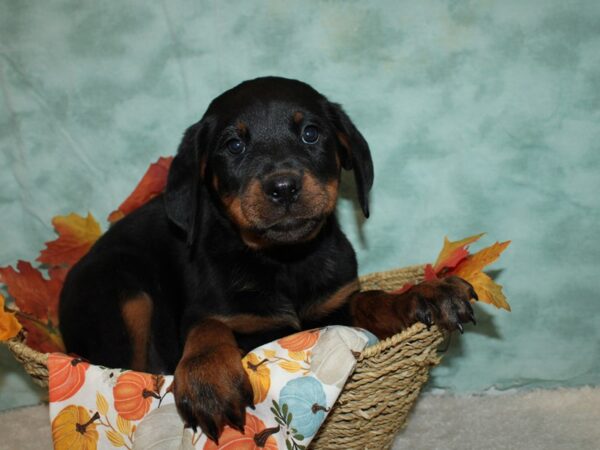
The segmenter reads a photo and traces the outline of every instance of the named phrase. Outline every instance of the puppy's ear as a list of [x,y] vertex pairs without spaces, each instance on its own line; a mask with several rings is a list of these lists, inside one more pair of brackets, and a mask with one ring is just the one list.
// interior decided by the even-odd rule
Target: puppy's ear
[[207,125],[204,120],[193,125],[187,129],[180,144],[176,155],[171,164],[163,197],[167,217],[176,225],[186,233],[188,247],[193,244],[196,229],[195,222],[197,213],[200,182],[204,175],[207,153]]
[[329,117],[335,127],[337,138],[342,150],[340,156],[342,167],[347,170],[353,170],[357,188],[358,199],[365,217],[369,218],[369,195],[374,179],[373,165],[371,155],[368,144],[362,135],[358,130],[339,104],[328,102],[327,109]]

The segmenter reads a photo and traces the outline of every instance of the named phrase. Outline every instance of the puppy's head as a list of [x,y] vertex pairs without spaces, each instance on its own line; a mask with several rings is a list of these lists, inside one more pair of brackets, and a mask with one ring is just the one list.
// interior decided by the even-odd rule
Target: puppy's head
[[368,194],[373,182],[373,167],[368,144],[339,105],[330,102],[306,83],[282,78],[268,77],[244,82],[213,100],[201,121],[189,128],[186,132],[170,171],[164,199],[169,218],[188,233],[189,241],[193,240],[198,192],[203,182],[223,212],[238,230],[245,243],[253,248],[305,242],[315,237],[328,216],[334,212],[338,193],[341,169],[354,170],[359,200],[364,214],[368,217]]

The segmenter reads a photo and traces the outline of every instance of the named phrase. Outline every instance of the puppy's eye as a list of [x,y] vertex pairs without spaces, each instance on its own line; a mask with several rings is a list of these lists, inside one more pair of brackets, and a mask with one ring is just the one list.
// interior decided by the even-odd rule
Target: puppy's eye
[[301,137],[302,137],[302,141],[307,144],[314,144],[318,141],[319,137],[319,131],[316,126],[308,125],[303,129]]
[[245,144],[242,140],[234,138],[227,141],[226,145],[229,151],[234,154],[241,154],[245,149]]

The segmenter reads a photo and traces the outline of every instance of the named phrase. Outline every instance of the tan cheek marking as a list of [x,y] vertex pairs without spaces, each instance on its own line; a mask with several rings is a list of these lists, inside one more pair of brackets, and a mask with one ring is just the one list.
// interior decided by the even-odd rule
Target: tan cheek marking
[[338,194],[339,180],[335,179],[324,184],[318,181],[313,175],[305,174],[303,178],[303,189],[308,195],[311,202],[315,207],[315,209],[321,209],[322,213],[329,214],[335,210]]
[[229,196],[222,199],[224,205],[229,215],[232,220],[238,227],[242,228],[246,228],[252,226],[248,220],[245,216],[242,210],[241,205],[241,199],[237,196]]
[[326,182],[325,189],[327,193],[328,200],[326,208],[326,212],[333,212],[335,209],[337,201],[339,189],[339,181],[337,179]]
[[211,316],[212,319],[220,321],[236,332],[244,334],[248,334],[280,328],[288,326],[297,329],[302,328],[298,319],[290,316],[270,317],[264,317],[251,314],[239,314],[234,316]]
[[355,280],[343,286],[332,294],[317,304],[310,305],[307,309],[301,312],[301,317],[311,320],[317,320],[327,316],[341,307],[346,303],[351,295],[356,292],[359,291],[360,287],[358,280]]
[[124,322],[132,344],[132,352],[131,369],[141,371],[146,370],[147,362],[147,356],[152,314],[153,310],[153,304],[151,299],[147,294],[143,293],[137,296],[128,298],[122,303],[121,312]]
[[216,192],[218,192],[219,188],[219,179],[217,175],[213,176],[212,184],[215,191]]

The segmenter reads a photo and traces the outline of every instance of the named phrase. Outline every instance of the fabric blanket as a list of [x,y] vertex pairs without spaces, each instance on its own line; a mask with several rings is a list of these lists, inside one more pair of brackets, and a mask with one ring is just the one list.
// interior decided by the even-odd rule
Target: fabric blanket
[[307,447],[323,422],[356,364],[355,355],[367,346],[376,343],[376,338],[366,331],[340,326],[332,326],[327,328],[304,331],[258,347],[242,359],[253,388],[255,409],[247,409],[244,434],[226,426],[217,446],[203,434],[185,427],[177,413],[170,388],[173,378],[169,375],[157,375],[92,365],[80,359],[56,353],[50,355],[48,362],[49,372],[50,416],[55,449],[112,449],[116,448],[139,449],[282,449],[301,450]]

